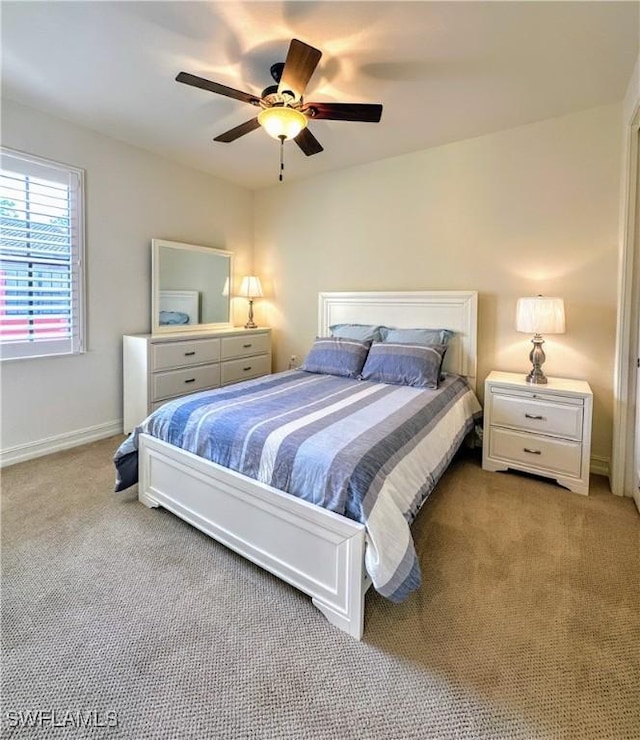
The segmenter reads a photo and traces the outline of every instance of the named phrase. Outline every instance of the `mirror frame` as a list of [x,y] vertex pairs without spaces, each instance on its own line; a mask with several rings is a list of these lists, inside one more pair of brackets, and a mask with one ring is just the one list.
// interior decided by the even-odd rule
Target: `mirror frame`
[[[232,302],[234,282],[233,253],[229,251],[205,246],[153,238],[151,241],[152,253],[151,278],[151,335],[177,334],[199,332],[208,332],[223,329],[233,328],[232,315]],[[202,252],[211,253],[229,258],[229,284],[228,309],[228,321],[217,323],[206,323],[179,325],[159,325],[159,319],[160,303],[159,299],[160,287],[159,273],[160,253],[160,248],[168,248],[196,252]]]

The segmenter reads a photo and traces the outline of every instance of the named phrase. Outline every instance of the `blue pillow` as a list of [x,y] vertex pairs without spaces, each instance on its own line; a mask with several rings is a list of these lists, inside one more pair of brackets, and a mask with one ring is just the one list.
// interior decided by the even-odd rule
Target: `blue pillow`
[[364,365],[371,342],[334,337],[316,338],[314,344],[301,367],[302,370],[313,373],[336,375],[352,378],[358,378]]
[[189,323],[190,319],[189,315],[187,313],[176,311],[171,311],[161,310],[159,313],[159,325],[184,325]]
[[422,344],[394,343],[386,342],[382,343],[373,343],[370,349],[360,379],[385,383],[432,389],[438,388],[442,364],[447,348],[445,344],[426,345]]
[[363,341],[381,341],[382,337],[381,330],[387,328],[378,325],[356,324],[342,323],[344,324],[335,324],[329,327],[333,337],[338,337],[358,340]]
[[382,327],[381,333],[383,342],[389,342],[412,343],[425,345],[448,344],[450,340],[454,335],[453,331],[446,329],[426,329],[422,328],[408,329],[398,329]]

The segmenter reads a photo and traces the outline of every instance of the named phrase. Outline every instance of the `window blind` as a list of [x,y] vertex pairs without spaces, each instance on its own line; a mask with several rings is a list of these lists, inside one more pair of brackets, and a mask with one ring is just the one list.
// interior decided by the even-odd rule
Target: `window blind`
[[84,351],[84,172],[78,169],[3,148],[1,152],[0,185],[0,355],[4,359],[77,353]]

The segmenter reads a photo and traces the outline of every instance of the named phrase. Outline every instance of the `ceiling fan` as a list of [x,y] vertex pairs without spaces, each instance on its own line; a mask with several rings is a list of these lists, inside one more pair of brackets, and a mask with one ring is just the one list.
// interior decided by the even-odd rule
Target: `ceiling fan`
[[276,84],[264,88],[260,97],[184,72],[177,74],[176,81],[242,101],[262,109],[257,116],[215,137],[214,141],[229,143],[262,126],[271,136],[281,141],[280,181],[283,169],[282,148],[283,142],[292,138],[307,157],[323,151],[323,147],[306,126],[311,119],[346,121],[379,122],[382,114],[382,104],[305,102],[303,98],[303,93],[322,55],[321,51],[297,39],[292,39],[285,62],[274,63],[269,71]]

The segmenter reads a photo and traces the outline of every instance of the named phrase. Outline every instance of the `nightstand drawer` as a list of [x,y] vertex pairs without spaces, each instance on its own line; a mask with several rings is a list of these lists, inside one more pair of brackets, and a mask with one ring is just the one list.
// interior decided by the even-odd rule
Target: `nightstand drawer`
[[153,345],[152,349],[153,357],[153,369],[157,371],[197,364],[209,363],[218,361],[220,356],[220,340],[216,338],[210,339],[198,339],[163,343]]
[[245,359],[225,361],[221,365],[221,379],[222,385],[233,383],[271,373],[271,355],[261,355],[254,357],[249,357]]
[[489,453],[492,458],[514,463],[519,466],[536,469],[546,472],[552,471],[556,474],[573,476],[577,478],[581,477],[581,469],[582,447],[581,443],[522,433],[493,427],[490,431],[489,440]]
[[221,358],[224,360],[266,353],[270,352],[270,337],[267,332],[262,334],[249,334],[245,336],[226,337],[221,339]]
[[583,414],[583,405],[581,399],[569,399],[568,403],[547,400],[537,400],[527,395],[519,396],[514,394],[504,395],[494,388],[492,402],[492,424],[517,429],[577,440],[582,440]]
[[156,401],[218,386],[220,382],[220,364],[212,364],[193,367],[179,370],[156,373],[152,376],[152,401]]

